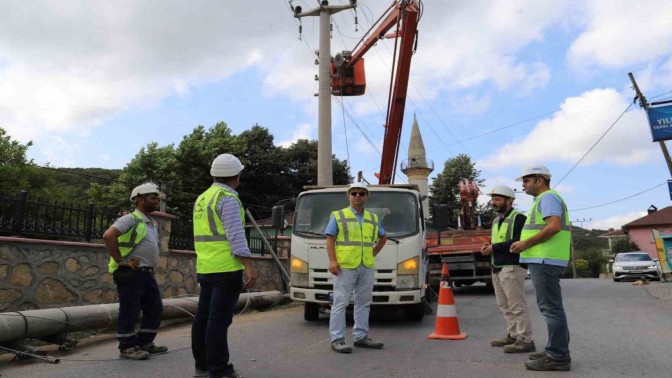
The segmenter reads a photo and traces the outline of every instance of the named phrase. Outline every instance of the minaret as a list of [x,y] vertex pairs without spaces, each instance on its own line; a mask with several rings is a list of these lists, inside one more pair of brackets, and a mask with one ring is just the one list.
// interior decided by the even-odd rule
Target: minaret
[[[426,152],[415,114],[414,119],[408,151],[408,160],[402,161],[401,166],[401,170],[408,178],[409,184],[414,184],[418,186],[421,195],[428,196],[428,178],[430,174],[434,169],[434,163],[426,158]],[[429,202],[427,197],[422,203],[425,218],[429,218]]]

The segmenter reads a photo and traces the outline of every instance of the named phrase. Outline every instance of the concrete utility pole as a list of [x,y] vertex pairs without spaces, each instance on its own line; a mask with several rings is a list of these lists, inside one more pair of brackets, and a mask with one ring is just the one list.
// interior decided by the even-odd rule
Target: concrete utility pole
[[572,269],[573,279],[576,279],[577,277],[576,267],[575,262],[575,255],[574,238],[572,232],[573,231],[572,224],[575,223],[581,223],[581,225],[585,222],[590,222],[593,218],[585,219],[586,218],[579,220],[578,219],[573,221],[570,220],[570,235],[571,239],[570,248],[570,255],[572,263]]
[[307,16],[319,16],[320,23],[319,28],[319,54],[318,58],[319,64],[319,89],[318,94],[319,98],[318,111],[318,158],[317,177],[318,185],[333,185],[332,150],[331,105],[331,62],[330,43],[331,25],[330,21],[331,15],[347,9],[351,9],[356,7],[356,0],[350,0],[350,5],[340,5],[330,6],[328,1],[322,0],[317,8],[301,13],[301,6],[294,7],[295,17],[299,18]]
[[[647,110],[648,110],[649,106],[648,102],[643,94],[640,90],[635,80],[634,75],[630,72],[628,74],[632,83],[634,89],[637,95],[637,97],[640,101],[640,106]],[[671,177],[672,177],[672,160],[669,152],[666,146],[665,141],[658,141],[660,146],[663,154]]]

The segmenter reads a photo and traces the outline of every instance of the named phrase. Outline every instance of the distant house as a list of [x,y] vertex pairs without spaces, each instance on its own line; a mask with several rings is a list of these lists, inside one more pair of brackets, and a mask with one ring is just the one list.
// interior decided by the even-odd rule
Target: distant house
[[631,242],[635,243],[640,250],[648,252],[653,259],[659,258],[653,234],[655,229],[662,234],[672,234],[672,205],[659,210],[652,205],[648,210],[648,214],[645,216],[622,226],[622,230],[629,236]]
[[608,243],[609,247],[608,250],[603,251],[603,255],[607,255],[611,253],[612,247],[615,242],[621,239],[627,239],[628,235],[621,229],[615,231],[613,228],[609,228],[608,232],[605,233],[598,236],[600,238],[604,238],[608,239]]

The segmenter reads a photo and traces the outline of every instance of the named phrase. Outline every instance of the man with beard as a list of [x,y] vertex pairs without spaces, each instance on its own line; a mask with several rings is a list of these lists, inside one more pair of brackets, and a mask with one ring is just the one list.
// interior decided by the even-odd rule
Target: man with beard
[[521,181],[525,193],[535,198],[522,231],[520,240],[511,244],[511,252],[520,254],[520,261],[528,264],[533,285],[535,289],[538,307],[547,325],[548,341],[544,351],[532,353],[525,365],[527,369],[537,371],[567,371],[571,369],[571,361],[569,347],[570,336],[567,319],[563,304],[560,280],[569,262],[571,240],[569,214],[566,204],[558,192],[550,188],[551,173],[546,166],[534,165],[523,169],[516,181]]
[[[159,245],[156,223],[148,216],[158,209],[160,192],[156,184],[149,182],[133,188],[130,199],[134,203],[136,210],[117,219],[103,235],[106,249],[110,255],[109,270],[112,274],[117,287],[119,302],[117,337],[119,341],[120,358],[135,360],[145,360],[152,354],[167,353],[167,346],[156,346],[153,342],[157,334],[163,309],[161,294],[154,276],[154,268],[159,262]],[[140,329],[136,332],[135,326],[142,311]]]
[[491,340],[490,344],[494,347],[503,347],[504,352],[509,353],[535,352],[535,345],[532,339],[531,321],[525,296],[524,284],[527,266],[519,263],[519,255],[509,251],[512,243],[519,240],[526,218],[523,214],[513,208],[514,192],[509,186],[497,186],[488,194],[491,198],[491,205],[498,214],[493,222],[491,243],[484,243],[481,250],[481,254],[491,256],[492,272],[492,280],[495,291],[497,305],[506,320],[508,333],[505,338]]

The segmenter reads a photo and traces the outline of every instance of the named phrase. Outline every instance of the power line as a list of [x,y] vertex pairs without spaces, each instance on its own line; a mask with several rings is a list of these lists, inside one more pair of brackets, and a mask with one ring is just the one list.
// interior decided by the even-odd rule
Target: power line
[[553,187],[557,187],[578,165],[594,148],[615,125],[630,108],[634,103],[630,103],[626,108],[611,125],[598,139],[588,150],[572,167]]
[[660,184],[632,195],[616,200],[605,203],[598,205],[583,208],[575,209],[571,209],[572,212],[585,210],[592,209],[609,205],[623,201],[640,195],[667,184],[667,182],[665,182]]

